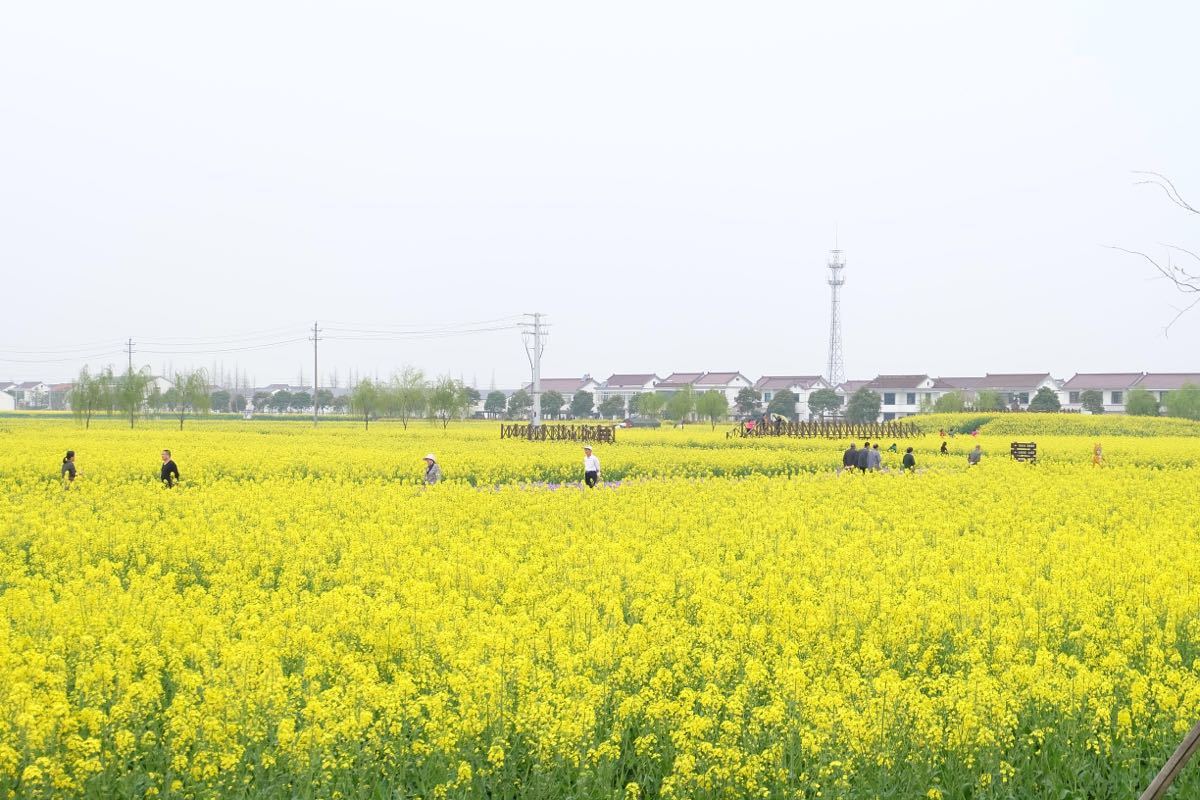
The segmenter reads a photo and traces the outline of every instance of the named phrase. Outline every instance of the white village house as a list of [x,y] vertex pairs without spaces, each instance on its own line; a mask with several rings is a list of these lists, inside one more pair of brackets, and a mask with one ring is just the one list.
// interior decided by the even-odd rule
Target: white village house
[[814,415],[809,410],[808,400],[813,391],[833,388],[822,376],[776,376],[762,376],[754,383],[753,388],[760,393],[762,407],[767,407],[778,392],[788,390],[797,396],[792,416],[798,420],[807,420]]
[[950,391],[955,391],[955,387],[923,374],[918,375],[880,375],[866,384],[866,388],[881,396],[880,419],[886,421],[898,419],[918,413],[924,408],[930,408],[940,396]]
[[1128,393],[1143,377],[1145,373],[1078,373],[1064,383],[1059,390],[1059,399],[1064,410],[1083,411],[1081,398],[1084,391],[1098,391],[1101,395],[1101,402],[1106,413],[1123,413]]
[[[551,391],[557,392],[565,399],[561,414],[567,414],[576,392],[585,391],[592,393],[594,406],[596,392],[599,386],[598,382],[592,379],[590,375],[585,374],[582,378],[540,378],[540,390],[543,395]],[[532,383],[527,383],[522,388],[528,393],[532,393]]]
[[1180,389],[1189,384],[1200,387],[1200,373],[1145,373],[1133,388],[1140,388],[1149,391],[1160,403],[1165,401],[1167,395],[1172,391]]
[[697,393],[703,393],[714,389],[724,394],[730,406],[734,405],[738,393],[743,389],[753,387],[753,382],[739,372],[707,372],[692,384]]
[[[997,392],[1005,408],[1009,408],[1015,403],[1023,410],[1027,410],[1030,402],[1040,389],[1045,388],[1057,393],[1062,383],[1046,373],[1005,374],[988,373],[976,383],[974,395],[984,390]],[[941,381],[948,382],[948,378]]]
[[656,373],[620,373],[612,375],[596,389],[596,406],[610,397],[617,397],[621,399],[624,407],[623,416],[631,416],[634,410],[630,407],[633,398],[642,393],[653,392],[662,380]]
[[7,391],[0,389],[0,411],[14,411],[16,408],[16,401],[14,396]]
[[13,396],[17,408],[29,409],[48,408],[49,404],[49,398],[50,386],[42,381],[26,381],[10,385],[6,391]]

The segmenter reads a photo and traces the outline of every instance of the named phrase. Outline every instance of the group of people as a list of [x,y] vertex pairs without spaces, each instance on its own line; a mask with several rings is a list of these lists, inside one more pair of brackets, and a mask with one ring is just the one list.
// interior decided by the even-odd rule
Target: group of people
[[[600,476],[600,461],[594,453],[591,445],[584,445],[583,449],[584,453],[583,468],[585,485],[589,488],[593,488],[598,484]],[[424,482],[428,485],[433,485],[439,483],[443,477],[441,469],[433,453],[429,453],[424,458],[426,466],[424,476]]]
[[[170,450],[162,450],[161,457],[160,479],[166,489],[173,488],[179,483],[180,477],[179,469],[172,457]],[[83,475],[78,470],[75,462],[76,454],[74,450],[68,450],[63,458],[60,473],[64,490],[69,489],[79,475]]]
[[[853,441],[843,453],[842,469],[848,471],[872,472],[885,470],[883,463],[883,456],[878,443],[872,444],[866,440],[860,449]],[[910,446],[906,449],[901,461],[901,471],[915,472],[916,466],[914,448]],[[968,466],[972,466],[980,464],[983,455],[981,446],[977,444],[967,455]],[[940,455],[948,455],[947,443],[943,441],[939,450]],[[894,442],[886,449],[890,452],[898,452],[898,446]]]
[[[853,441],[843,453],[842,468],[851,472],[858,470],[865,473],[883,470],[883,456],[878,443],[872,444],[866,440],[860,450]],[[901,462],[901,471],[916,471],[916,462],[912,447],[907,447]],[[898,446],[894,443],[888,448],[888,452],[898,452]]]

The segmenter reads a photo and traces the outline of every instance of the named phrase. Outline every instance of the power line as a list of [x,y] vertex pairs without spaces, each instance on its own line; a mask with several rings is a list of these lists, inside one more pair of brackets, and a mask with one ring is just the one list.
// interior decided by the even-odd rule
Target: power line
[[141,353],[161,355],[206,355],[219,353],[252,351],[269,349],[297,342],[309,340],[307,335],[274,342],[226,348],[217,348],[182,350],[178,349],[166,350],[158,350],[154,349],[138,351]]

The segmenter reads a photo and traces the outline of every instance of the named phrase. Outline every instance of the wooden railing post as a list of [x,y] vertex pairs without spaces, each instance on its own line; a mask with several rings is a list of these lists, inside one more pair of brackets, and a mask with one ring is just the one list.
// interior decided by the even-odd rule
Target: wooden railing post
[[1195,753],[1200,746],[1200,722],[1197,722],[1186,735],[1183,740],[1146,789],[1140,796],[1138,800],[1159,800],[1164,797],[1179,773]]

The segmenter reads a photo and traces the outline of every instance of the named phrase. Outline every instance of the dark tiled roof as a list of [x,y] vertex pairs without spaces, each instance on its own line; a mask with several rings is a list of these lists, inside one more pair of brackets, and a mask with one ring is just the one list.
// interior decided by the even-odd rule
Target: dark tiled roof
[[693,385],[703,377],[705,373],[680,373],[676,372],[666,377],[658,386],[661,388],[676,388],[688,385]]
[[649,383],[660,380],[657,375],[652,373],[644,374],[639,374],[631,373],[629,374],[613,374],[602,384],[607,388],[617,388],[621,387],[640,388]]
[[1138,387],[1153,391],[1169,391],[1178,389],[1189,383],[1200,387],[1200,373],[1146,373],[1137,384]]
[[968,390],[977,388],[983,384],[984,378],[980,377],[961,376],[959,377],[940,377],[937,382],[947,385],[952,388]]
[[705,385],[725,385],[730,383],[739,378],[749,381],[739,372],[707,372],[698,383]]
[[1143,377],[1143,373],[1077,373],[1063,385],[1062,390],[1117,389],[1125,389],[1133,386]]
[[929,379],[928,375],[920,374],[922,375],[880,375],[868,383],[869,388],[873,389],[913,389],[918,387],[918,385]]
[[808,389],[824,379],[820,376],[806,375],[793,375],[789,376],[764,376],[754,383],[755,390],[776,390],[798,386]]
[[[574,393],[583,389],[591,379],[585,378],[540,378],[540,388],[542,392],[556,391],[560,393]],[[527,392],[532,390],[532,384],[530,383],[523,386]]]
[[1025,374],[999,374],[987,373],[977,388],[1000,389],[1035,389],[1046,381],[1052,379],[1049,373]]

